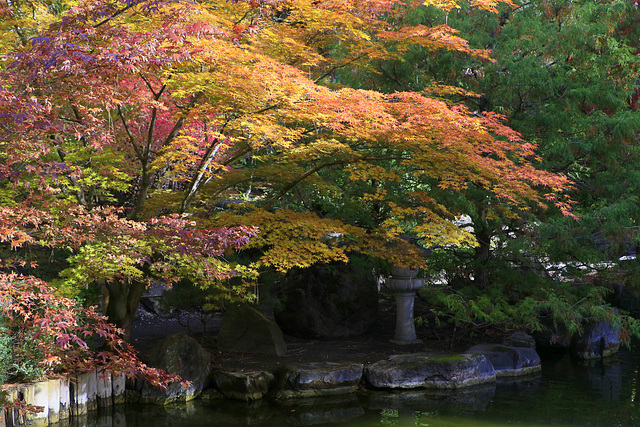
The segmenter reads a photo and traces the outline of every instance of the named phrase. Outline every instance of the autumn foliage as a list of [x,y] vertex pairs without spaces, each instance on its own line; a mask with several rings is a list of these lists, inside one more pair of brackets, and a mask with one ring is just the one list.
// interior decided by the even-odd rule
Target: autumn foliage
[[[7,329],[11,345],[11,353],[7,371],[1,374],[16,375],[25,375],[24,365],[28,364],[32,366],[32,372],[37,372],[41,375],[81,373],[98,369],[102,372],[123,373],[129,377],[141,377],[153,384],[162,387],[181,378],[150,367],[139,360],[134,349],[122,339],[122,332],[109,323],[105,317],[96,312],[94,308],[82,308],[74,301],[67,298],[55,296],[51,287],[36,277],[0,274],[0,307],[2,307],[2,326]],[[28,377],[19,379],[34,380]]]
[[[475,246],[475,236],[452,222],[461,212],[437,199],[442,192],[462,193],[471,187],[484,189],[498,216],[514,217],[529,209],[556,209],[569,216],[572,202],[561,193],[570,185],[564,177],[536,169],[535,145],[526,143],[494,113],[479,113],[413,92],[383,93],[372,88],[358,89],[342,85],[335,73],[351,69],[374,72],[369,66],[374,60],[397,59],[413,45],[432,51],[448,50],[489,62],[489,52],[469,47],[447,24],[433,27],[407,25],[403,18],[412,7],[423,7],[421,2],[334,0],[281,0],[192,2],[165,0],[89,0],[71,4],[65,12],[41,12],[48,19],[16,22],[20,8],[41,3],[0,3],[0,15],[13,19],[14,40],[3,33],[0,82],[0,239],[14,248],[29,246],[69,250],[69,268],[62,272],[55,286],[69,293],[97,284],[110,293],[108,316],[127,330],[141,293],[153,276],[171,282],[185,277],[201,287],[224,291],[229,297],[251,299],[249,290],[260,266],[282,270],[335,260],[347,260],[350,252],[364,253],[399,265],[426,266],[420,252],[400,236],[408,233],[428,245]],[[241,248],[255,249],[260,255],[250,267],[224,258]],[[349,197],[359,216],[326,209]],[[495,11],[495,1],[473,1],[471,7],[486,11]],[[26,267],[19,260],[3,259],[2,267],[8,271]],[[437,6],[451,11],[452,5],[438,2]]]
[[[16,52],[6,69],[0,117],[6,119],[3,176],[14,182],[54,189],[66,188],[63,195],[87,207],[114,202],[116,192],[135,191],[131,204],[136,218],[150,213],[145,209],[151,192],[164,199],[164,187],[181,190],[179,205],[169,209],[186,212],[207,183],[216,189],[235,187],[240,179],[247,185],[241,162],[251,156],[264,166],[253,180],[273,190],[267,206],[328,166],[356,167],[351,179],[397,180],[397,172],[381,173],[378,164],[391,158],[416,175],[437,180],[437,186],[458,190],[475,181],[515,206],[540,199],[533,186],[548,186],[555,193],[567,184],[561,178],[535,170],[529,162],[534,152],[494,116],[477,117],[466,111],[414,93],[384,94],[372,91],[327,87],[332,72],[347,66],[393,55],[414,43],[432,49],[446,49],[486,58],[488,52],[473,50],[446,25],[432,29],[400,25],[402,9],[393,2],[334,2],[277,1],[271,2],[220,2],[212,6],[175,2],[140,2],[128,4],[90,1],[79,5]],[[269,175],[274,163],[283,168]],[[24,172],[38,181],[27,182]],[[336,42],[341,49],[330,52]]]

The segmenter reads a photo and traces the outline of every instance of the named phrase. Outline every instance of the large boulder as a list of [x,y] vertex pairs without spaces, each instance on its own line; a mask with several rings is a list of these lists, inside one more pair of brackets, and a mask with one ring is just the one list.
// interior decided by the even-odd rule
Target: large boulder
[[146,382],[143,383],[140,392],[140,399],[141,403],[165,404],[181,401],[193,400],[208,384],[208,378],[210,371],[210,365],[212,357],[195,339],[182,333],[178,333],[169,336],[159,342],[154,352],[151,356],[150,365],[164,370],[171,374],[177,374],[183,379],[192,382],[190,386],[185,388],[179,383],[172,383],[165,389],[160,389]]
[[570,351],[571,355],[580,359],[590,359],[606,357],[618,351],[620,343],[620,329],[613,326],[608,322],[602,321],[595,324],[584,326],[581,334],[573,337],[571,341]]
[[250,305],[244,304],[235,305],[231,304],[228,308],[223,317],[218,336],[218,348],[225,351],[230,351],[259,354],[283,356],[287,353],[287,347],[281,330],[276,323],[261,312]]
[[521,331],[516,331],[504,340],[503,345],[511,347],[522,347],[531,348],[535,349],[536,345],[535,339],[530,335],[525,332]]
[[616,328],[607,322],[599,322],[594,324],[589,324],[583,325],[583,331],[579,334],[571,334],[567,332],[558,332],[551,329],[547,329],[534,334],[537,348],[541,353],[558,352],[564,352],[568,351],[574,357],[581,359],[589,359],[606,357],[617,352],[620,344],[620,329]]
[[452,389],[481,384],[495,381],[496,376],[492,365],[482,354],[459,354],[437,357],[422,353],[392,356],[386,360],[379,361],[365,367],[364,374],[367,383],[376,388],[406,389],[417,388]]
[[362,377],[363,365],[356,363],[317,362],[304,364],[289,364],[282,367],[278,373],[278,379],[276,387],[276,398],[282,398],[313,397],[330,395],[347,394],[355,391]]
[[370,267],[368,268],[360,259],[359,262],[342,263],[338,262],[294,270],[287,274],[283,280],[282,304],[277,307],[274,313],[276,321],[286,333],[307,338],[330,338],[351,336],[363,334],[369,330],[376,320],[378,305],[378,295],[377,282]]

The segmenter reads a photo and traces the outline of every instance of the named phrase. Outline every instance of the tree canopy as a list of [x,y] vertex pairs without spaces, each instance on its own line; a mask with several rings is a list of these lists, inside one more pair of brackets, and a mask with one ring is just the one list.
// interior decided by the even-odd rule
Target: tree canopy
[[[485,251],[489,244],[455,219],[472,213],[476,232],[491,221],[516,223],[534,212],[575,221],[569,192],[577,183],[566,169],[543,168],[536,150],[547,141],[541,137],[525,138],[506,123],[507,117],[520,125],[513,112],[454,101],[486,100],[455,79],[426,78],[421,63],[433,67],[453,54],[483,71],[502,66],[485,47],[475,48],[450,26],[458,9],[454,3],[377,0],[266,0],[189,2],[165,0],[119,1],[93,0],[67,3],[1,2],[3,59],[0,68],[0,238],[14,248],[26,245],[68,250],[68,266],[53,283],[70,295],[87,286],[99,285],[110,293],[108,315],[120,326],[128,327],[143,287],[155,276],[171,282],[182,277],[235,298],[248,298],[257,269],[267,267],[280,271],[348,258],[351,252],[363,253],[396,265],[428,267],[420,249],[402,237],[412,235],[425,246]],[[511,2],[475,1],[463,4],[465,12],[488,20],[524,14]],[[241,247],[257,253],[251,265],[243,265],[229,255]],[[443,21],[415,18],[433,6],[447,15]],[[388,72],[390,65],[417,66],[418,74]],[[27,268],[20,260],[2,259],[5,270]],[[528,69],[547,68],[550,56],[531,53],[539,62]],[[515,34],[511,56],[526,55]]]
[[533,1],[500,6],[498,14],[483,14],[466,5],[451,10],[415,9],[405,18],[414,25],[444,22],[457,28],[470,45],[491,50],[491,62],[453,52],[431,51],[418,47],[409,48],[401,58],[389,61],[375,61],[369,71],[345,74],[340,77],[356,87],[375,87],[387,92],[425,89],[425,93],[451,103],[463,103],[478,114],[489,111],[505,115],[508,124],[528,142],[536,145],[540,168],[566,176],[572,184],[566,193],[575,204],[569,217],[554,209],[522,212],[515,218],[501,214],[484,189],[472,186],[457,194],[441,194],[441,202],[449,208],[457,207],[467,214],[478,244],[475,249],[439,248],[429,260],[435,279],[442,279],[443,270],[450,289],[431,287],[432,297],[453,317],[481,324],[498,319],[517,319],[517,324],[536,324],[541,312],[552,312],[556,321],[562,318],[578,328],[581,320],[596,317],[615,284],[634,285],[633,262],[619,262],[619,258],[636,253],[638,205],[636,196],[637,156],[637,101],[638,63],[637,4],[625,1],[587,2],[563,2]]

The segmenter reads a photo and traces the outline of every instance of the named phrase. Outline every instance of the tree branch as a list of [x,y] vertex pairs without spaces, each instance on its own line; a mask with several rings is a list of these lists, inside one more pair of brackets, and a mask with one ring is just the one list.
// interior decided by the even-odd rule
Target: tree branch
[[[184,213],[188,208],[193,198],[201,186],[202,179],[211,161],[217,153],[221,145],[218,142],[220,138],[215,138],[213,142],[209,146],[199,164],[193,179],[192,179],[181,204],[181,213]],[[221,127],[218,133],[222,133],[227,125],[232,120],[231,117],[227,117],[227,118]],[[205,131],[206,133],[206,126]]]
[[[164,146],[170,143],[177,135],[184,124],[186,117],[186,113],[180,117],[168,135],[163,144]],[[187,112],[193,108],[194,108],[198,101],[204,96],[204,92],[199,92],[193,96],[189,104],[186,108]]]
[[125,119],[121,106],[119,104],[118,109],[118,113],[120,117],[131,144],[133,148],[137,158],[143,163],[143,154],[139,147],[136,145],[135,140]]
[[363,53],[350,60],[345,63],[338,65],[336,65],[316,79],[315,78],[314,83],[317,83],[335,71],[339,69],[343,68],[367,55]]
[[301,182],[313,174],[324,168],[331,166],[346,164],[356,161],[370,161],[374,160],[378,161],[383,160],[403,160],[402,156],[385,156],[381,157],[363,157],[330,161],[318,164],[292,181],[283,188],[274,196],[269,200],[266,203],[263,207],[264,209],[268,209],[273,206],[273,204]]
[[138,4],[136,3],[132,3],[127,6],[115,12],[110,16],[106,18],[102,21],[97,24],[94,25],[93,28],[97,28],[103,25],[111,20],[116,17],[132,8],[134,6]]
[[[157,108],[153,106],[152,110],[152,114],[148,129],[147,136],[147,142],[145,148],[143,165],[146,169],[146,161],[148,161],[149,156],[153,140],[153,134],[157,117]],[[154,101],[158,101],[161,97],[163,93],[167,86],[165,83],[161,88],[160,91],[156,93],[148,82],[143,77],[143,79],[147,84],[154,95]]]

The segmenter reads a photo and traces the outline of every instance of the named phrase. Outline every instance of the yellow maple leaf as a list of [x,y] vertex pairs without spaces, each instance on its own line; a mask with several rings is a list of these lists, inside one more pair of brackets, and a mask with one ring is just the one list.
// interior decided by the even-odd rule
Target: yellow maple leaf
[[447,12],[451,11],[452,9],[456,9],[460,8],[456,1],[452,0],[425,0],[422,5],[429,6],[433,6],[441,9],[446,11]]

